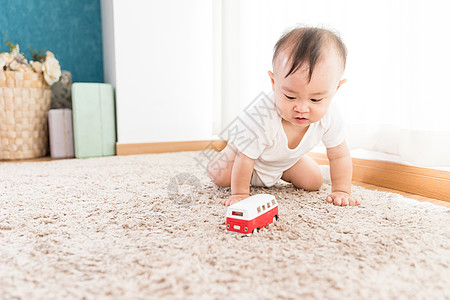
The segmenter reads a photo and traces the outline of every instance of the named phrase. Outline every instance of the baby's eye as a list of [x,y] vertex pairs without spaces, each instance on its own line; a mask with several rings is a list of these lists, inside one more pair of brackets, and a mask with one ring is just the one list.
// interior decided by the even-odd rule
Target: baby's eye
[[313,102],[319,102],[324,99],[309,99]]
[[295,98],[296,97],[292,97],[285,95],[287,94],[284,94],[286,98],[290,100],[294,100]]

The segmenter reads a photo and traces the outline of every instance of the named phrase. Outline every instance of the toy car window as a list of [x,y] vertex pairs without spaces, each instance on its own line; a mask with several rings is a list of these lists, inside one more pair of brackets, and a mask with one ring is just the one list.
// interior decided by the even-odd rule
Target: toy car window
[[276,200],[272,199],[272,205],[275,205],[275,201]]
[[265,210],[266,209],[264,204],[263,206],[262,204],[262,210]]
[[270,202],[267,203],[267,208],[270,208]]
[[257,212],[260,213],[261,213],[261,207],[257,207]]
[[237,216],[243,216],[243,212],[233,211],[232,210],[232,215]]

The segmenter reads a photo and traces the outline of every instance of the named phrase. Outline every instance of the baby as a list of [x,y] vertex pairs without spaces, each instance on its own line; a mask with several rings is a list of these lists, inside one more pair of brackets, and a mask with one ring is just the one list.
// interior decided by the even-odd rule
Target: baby
[[272,86],[273,95],[258,100],[242,119],[240,137],[232,136],[224,150],[209,162],[207,169],[208,175],[216,185],[223,187],[231,187],[231,196],[221,202],[224,206],[230,205],[249,197],[249,185],[271,187],[280,179],[292,183],[295,187],[310,191],[317,190],[321,187],[323,180],[319,165],[305,154],[311,150],[321,141],[326,145],[331,175],[332,191],[326,198],[327,202],[342,206],[359,205],[360,201],[351,196],[352,162],[343,132],[343,121],[332,99],[339,88],[346,80],[341,78],[345,69],[347,50],[341,39],[332,32],[322,28],[298,27],[284,34],[275,45],[272,63],[274,72],[268,71]]

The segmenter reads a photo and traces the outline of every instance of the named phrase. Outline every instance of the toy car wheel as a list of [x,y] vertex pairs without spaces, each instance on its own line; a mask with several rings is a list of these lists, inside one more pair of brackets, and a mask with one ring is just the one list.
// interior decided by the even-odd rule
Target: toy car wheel
[[275,223],[277,220],[276,214],[273,218],[273,221],[271,222]]
[[258,231],[257,227],[256,229],[255,227],[252,232],[252,234],[256,234]]

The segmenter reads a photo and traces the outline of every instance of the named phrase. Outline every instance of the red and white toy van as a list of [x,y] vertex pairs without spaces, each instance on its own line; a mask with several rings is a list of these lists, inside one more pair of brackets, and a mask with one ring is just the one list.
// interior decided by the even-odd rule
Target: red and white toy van
[[226,230],[229,232],[234,232],[246,234],[248,236],[260,229],[277,220],[278,216],[278,203],[273,195],[265,194],[256,194],[241,201],[229,206],[226,215]]

